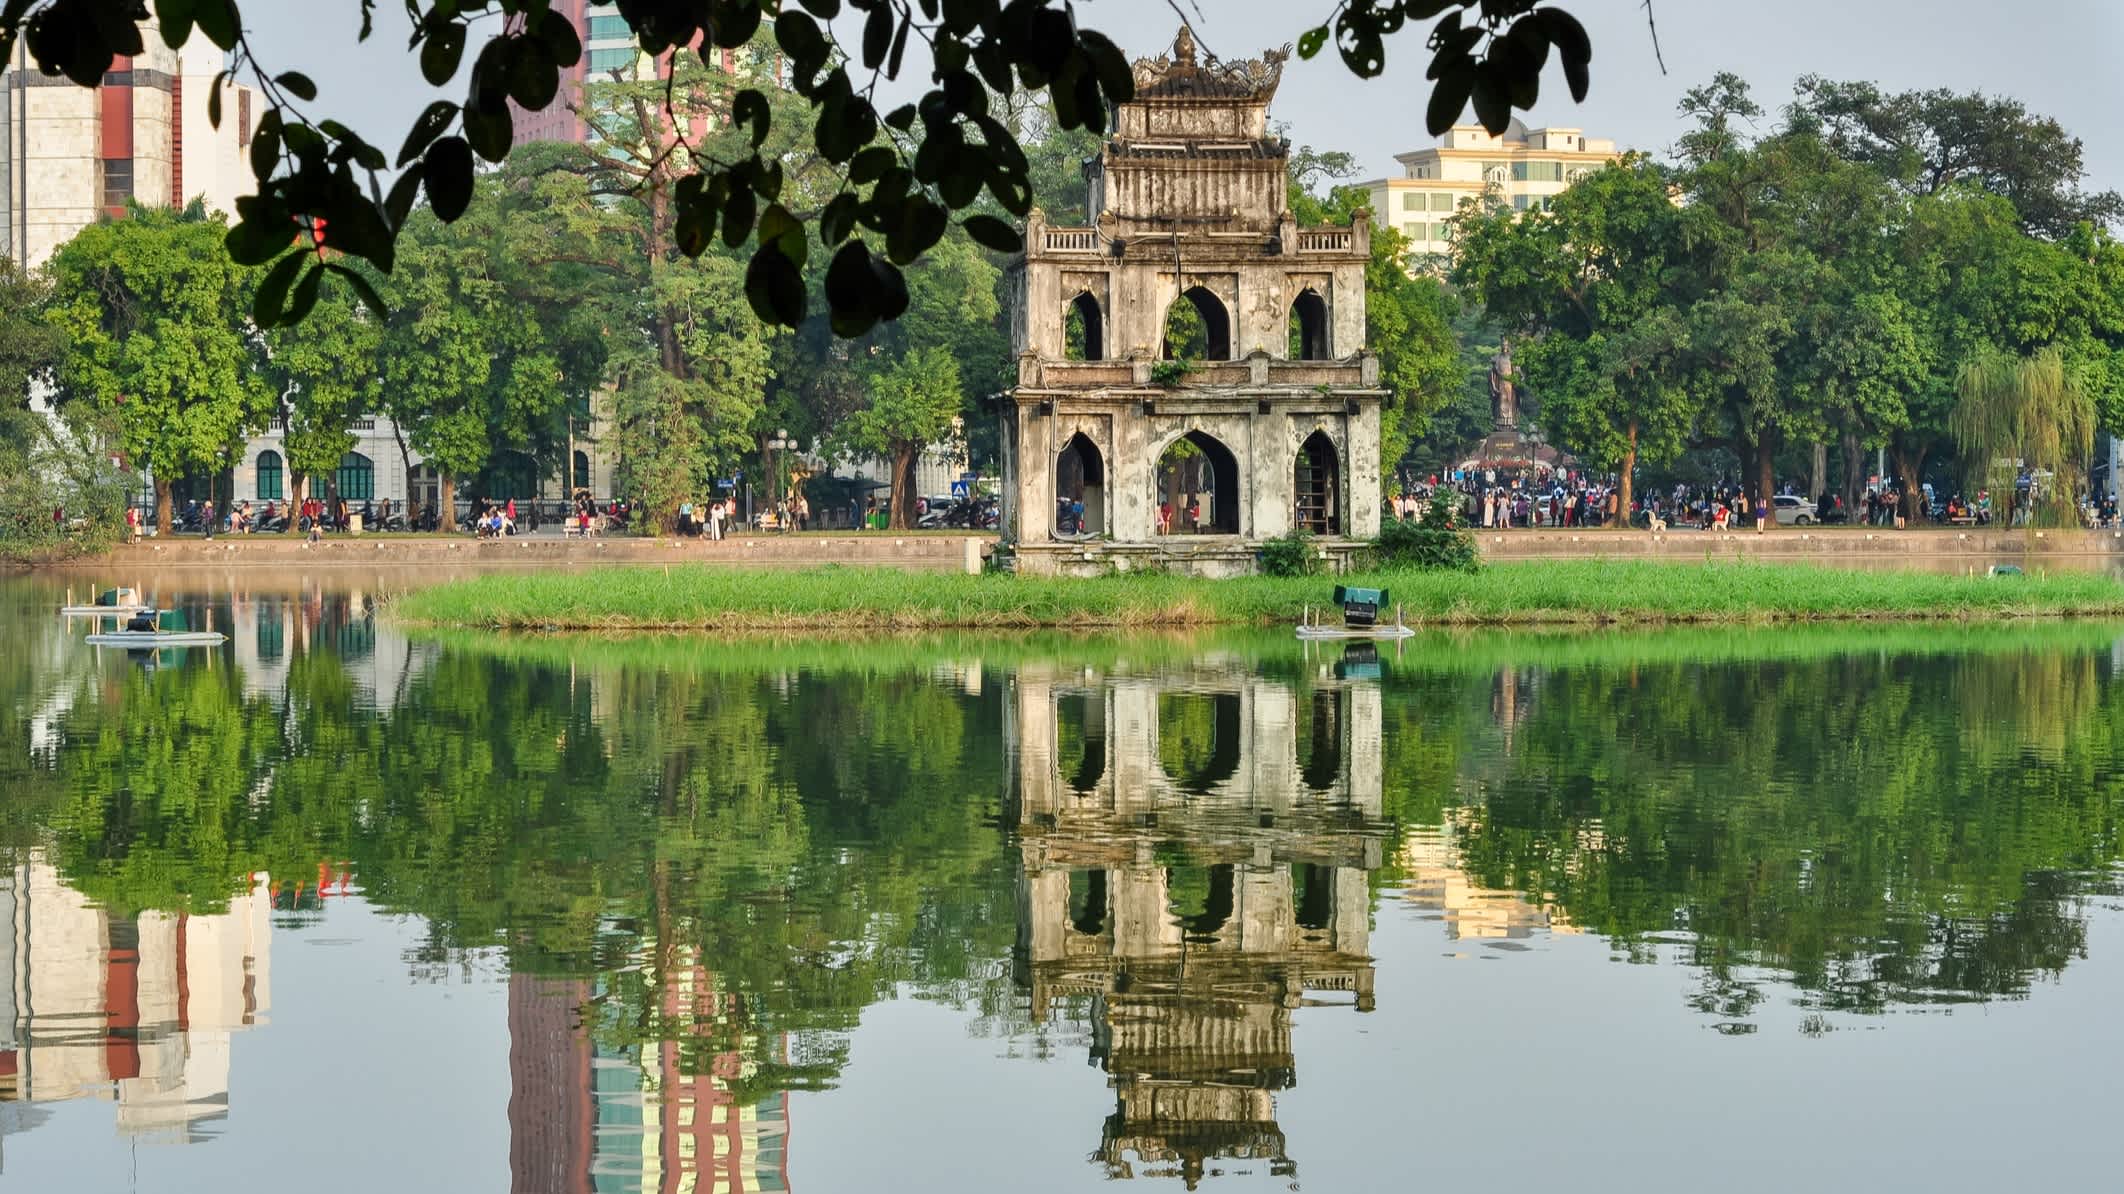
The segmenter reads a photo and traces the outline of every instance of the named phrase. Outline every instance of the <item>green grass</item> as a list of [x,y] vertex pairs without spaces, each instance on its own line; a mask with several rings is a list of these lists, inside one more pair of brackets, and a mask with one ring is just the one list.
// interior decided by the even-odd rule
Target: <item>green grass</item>
[[[1318,610],[1329,597],[1331,579],[1251,577],[1219,581],[1142,574],[1089,580],[943,574],[845,568],[764,571],[679,565],[468,577],[393,598],[390,613],[403,622],[440,626],[541,629],[892,630],[1157,627],[1291,624],[1308,604]],[[1994,578],[1892,571],[1849,571],[1803,565],[1594,561],[1498,563],[1475,573],[1382,572],[1344,578],[1353,583],[1387,587],[1412,624],[1436,626],[1542,626],[1850,620],[2124,616],[2124,584],[2099,573],[2070,573]]]

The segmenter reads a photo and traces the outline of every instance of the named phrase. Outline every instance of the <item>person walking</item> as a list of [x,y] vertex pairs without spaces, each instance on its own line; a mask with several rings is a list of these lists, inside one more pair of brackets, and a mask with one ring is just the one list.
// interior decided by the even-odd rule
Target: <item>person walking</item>
[[211,540],[215,529],[216,513],[214,504],[210,497],[202,506],[202,525],[205,539]]

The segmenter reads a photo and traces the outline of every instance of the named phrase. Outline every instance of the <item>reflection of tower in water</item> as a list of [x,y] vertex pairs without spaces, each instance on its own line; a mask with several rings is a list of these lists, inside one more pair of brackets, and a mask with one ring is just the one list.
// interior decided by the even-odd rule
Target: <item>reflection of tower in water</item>
[[1035,1021],[1047,1019],[1058,1000],[1088,1000],[1093,1058],[1108,1072],[1117,1100],[1098,1151],[1111,1176],[1179,1175],[1191,1186],[1220,1162],[1295,1173],[1276,1114],[1275,1094],[1296,1084],[1291,1013],[1304,1005],[1373,1006],[1367,873],[1381,863],[1380,694],[1375,686],[1324,680],[1305,693],[1241,670],[1206,666],[1179,676],[1090,675],[1021,669],[1010,708],[1017,759],[1014,796],[1022,854],[1018,958]]
[[115,1100],[117,1127],[131,1137],[179,1143],[198,1142],[229,1112],[232,1035],[263,1021],[270,1002],[269,937],[270,900],[264,875],[253,876],[230,898],[228,912],[212,914],[161,913],[115,916],[71,890],[41,857],[0,872],[0,965],[7,975],[0,993],[0,1102],[40,1103],[93,1097]]

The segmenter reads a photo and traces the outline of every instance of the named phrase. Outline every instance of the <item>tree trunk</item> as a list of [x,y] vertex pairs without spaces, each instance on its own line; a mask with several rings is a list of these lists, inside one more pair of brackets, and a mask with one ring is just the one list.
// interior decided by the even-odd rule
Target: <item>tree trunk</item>
[[1842,438],[1843,464],[1843,477],[1840,493],[1846,512],[1856,511],[1859,499],[1860,479],[1863,471],[1863,447],[1856,431],[1846,430]]
[[155,501],[155,517],[158,535],[166,538],[174,533],[172,486],[167,479],[158,474],[154,479]]
[[1775,526],[1774,509],[1775,483],[1774,466],[1775,436],[1767,430],[1758,438],[1756,445],[1756,484],[1755,501],[1757,505],[1768,508],[1772,517],[1766,518],[1766,526]]
[[1928,452],[1926,445],[1921,445],[1911,452],[1898,442],[1893,449],[1902,489],[1900,508],[1906,519],[1914,523],[1920,514],[1921,485],[1922,471]]
[[1812,446],[1810,483],[1806,497],[1810,503],[1817,503],[1825,491],[1827,476],[1827,444],[1817,440]]
[[438,528],[445,533],[451,533],[457,530],[454,511],[454,476],[446,472],[439,472],[437,507]]
[[890,527],[897,530],[911,529],[915,522],[915,509],[914,478],[917,448],[914,444],[896,443],[893,447],[892,469],[893,483],[890,514]]
[[1630,525],[1634,485],[1634,472],[1638,451],[1639,424],[1633,419],[1628,426],[1628,445],[1621,470],[1617,516],[1617,525],[1624,528]]

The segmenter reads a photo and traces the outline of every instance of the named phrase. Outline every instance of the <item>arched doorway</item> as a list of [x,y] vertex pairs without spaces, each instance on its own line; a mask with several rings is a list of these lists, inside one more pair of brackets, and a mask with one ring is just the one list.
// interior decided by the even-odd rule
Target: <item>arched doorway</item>
[[1340,533],[1340,482],[1337,452],[1333,443],[1323,430],[1315,430],[1301,445],[1294,467],[1294,528],[1315,535],[1335,535]]
[[585,490],[592,489],[590,460],[587,453],[577,449],[572,454],[572,463],[570,489],[571,496],[575,490]]
[[1065,359],[1081,361],[1095,361],[1104,359],[1103,326],[1103,315],[1098,302],[1088,291],[1080,291],[1066,306],[1064,314],[1065,333],[1064,337]]
[[1289,319],[1289,337],[1288,354],[1291,359],[1306,360],[1327,360],[1330,355],[1328,315],[1325,302],[1317,291],[1307,288],[1299,294],[1292,304]]
[[1161,454],[1156,471],[1157,527],[1160,534],[1240,534],[1240,490],[1237,459],[1232,452],[1213,436],[1194,430],[1171,442]]
[[1104,532],[1104,462],[1099,450],[1086,435],[1078,431],[1065,445],[1057,461],[1055,531],[1062,535],[1097,535]]
[[1188,289],[1168,308],[1162,356],[1166,359],[1221,361],[1232,359],[1232,349],[1229,314],[1221,300],[1207,288],[1196,286]]
[[1167,867],[1168,912],[1178,920],[1189,940],[1199,942],[1213,940],[1231,919],[1236,906],[1236,876],[1234,864],[1218,863],[1205,866],[1186,864]]

